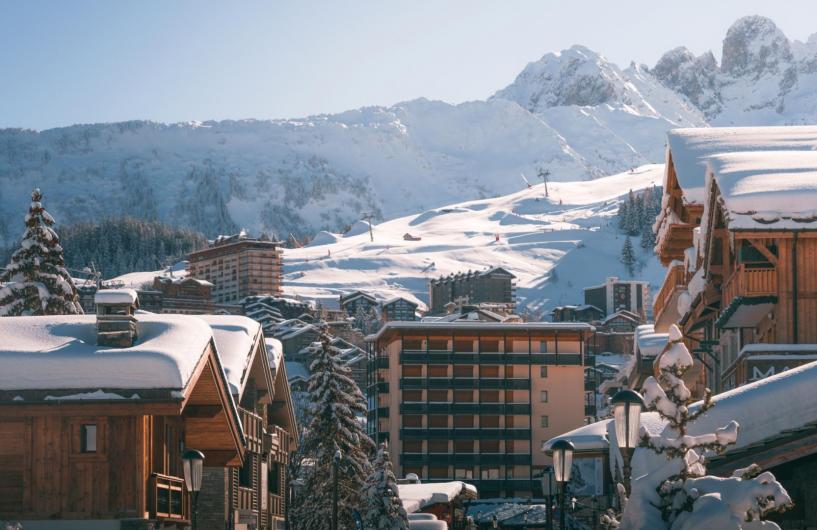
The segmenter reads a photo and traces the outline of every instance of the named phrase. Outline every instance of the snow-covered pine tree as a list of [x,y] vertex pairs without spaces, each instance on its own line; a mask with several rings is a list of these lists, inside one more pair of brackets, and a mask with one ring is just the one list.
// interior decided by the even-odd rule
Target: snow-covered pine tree
[[671,325],[667,345],[654,363],[655,376],[648,377],[643,386],[644,398],[647,408],[656,411],[667,425],[663,434],[653,436],[642,427],[642,446],[667,457],[668,463],[634,480],[632,494],[625,505],[620,526],[620,530],[688,530],[699,529],[744,530],[759,528],[780,530],[777,525],[769,521],[760,522],[764,515],[777,511],[783,511],[792,505],[789,495],[770,472],[763,472],[755,465],[735,471],[730,478],[706,476],[704,452],[721,453],[738,439],[739,424],[734,420],[710,434],[689,435],[689,426],[715,406],[708,388],[700,405],[690,408],[695,399],[682,378],[693,365],[693,359],[683,342],[682,333],[676,325]]
[[635,264],[636,266],[636,258],[631,240],[629,236],[627,236],[621,251],[620,258],[621,263],[624,264],[630,276],[634,275]]
[[301,455],[304,460],[299,479],[303,481],[303,486],[299,488],[292,511],[294,527],[300,530],[324,530],[331,517],[333,502],[333,458],[338,449],[342,456],[338,469],[339,497],[339,527],[345,529],[354,527],[351,511],[361,509],[363,505],[363,487],[370,468],[368,455],[374,452],[374,444],[367,434],[360,419],[366,412],[366,402],[359,388],[352,378],[350,369],[338,358],[339,350],[331,344],[329,335],[322,331],[320,341],[315,347],[316,356],[310,367],[309,393],[310,421],[303,440]]
[[646,222],[642,225],[641,229],[640,246],[645,249],[649,248],[653,248],[655,245],[655,235],[652,228],[652,223]]
[[63,251],[56,233],[52,228],[55,222],[51,215],[42,206],[42,195],[39,189],[34,189],[31,196],[32,200],[29,211],[25,218],[26,229],[22,237],[19,248],[12,254],[10,262],[0,276],[0,284],[4,284],[0,289],[0,316],[78,314],[83,313],[73,281],[65,267]]
[[625,199],[619,203],[617,215],[617,225],[619,230],[626,233],[627,227],[627,223],[629,219],[628,212],[628,203]]
[[409,529],[407,514],[400,498],[396,480],[393,470],[386,444],[384,442],[380,447],[366,482],[365,493],[365,511],[363,517],[363,525],[366,530],[405,530]]

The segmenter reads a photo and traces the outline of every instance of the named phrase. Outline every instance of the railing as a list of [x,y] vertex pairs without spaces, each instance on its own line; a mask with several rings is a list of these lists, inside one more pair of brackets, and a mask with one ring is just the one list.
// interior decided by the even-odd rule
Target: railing
[[655,300],[654,311],[656,322],[661,315],[671,302],[672,297],[677,291],[686,287],[686,277],[684,265],[679,263],[671,267],[666,276],[663,284]]
[[777,273],[775,268],[746,268],[745,264],[740,264],[732,274],[723,284],[721,290],[723,297],[723,307],[727,307],[737,296],[755,296],[772,295],[777,294]]
[[150,518],[169,519],[184,521],[189,520],[189,501],[183,478],[176,477],[153,473],[150,478],[149,505]]

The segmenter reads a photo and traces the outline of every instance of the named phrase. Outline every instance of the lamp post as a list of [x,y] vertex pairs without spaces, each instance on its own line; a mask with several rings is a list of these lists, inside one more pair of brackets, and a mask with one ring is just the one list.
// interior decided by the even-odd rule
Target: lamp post
[[638,443],[640,431],[640,416],[644,406],[644,401],[640,394],[632,390],[626,389],[616,392],[611,401],[613,412],[617,444],[622,454],[623,464],[623,478],[625,490],[629,497],[631,491],[631,458]]
[[342,458],[342,453],[338,448],[333,457],[332,467],[333,471],[333,498],[332,521],[331,530],[338,530],[338,509],[339,499],[338,468]]
[[204,454],[197,450],[187,449],[182,456],[184,479],[187,490],[191,494],[193,502],[192,525],[192,530],[197,530],[197,503],[202,481]]
[[547,466],[544,470],[541,480],[542,480],[542,489],[543,495],[546,495],[547,503],[546,525],[548,530],[553,530],[553,503],[552,499],[553,495],[553,487],[554,475],[552,466]]
[[560,487],[560,530],[564,530],[566,526],[565,502],[566,492],[566,483],[570,480],[572,469],[573,452],[575,448],[573,444],[566,440],[562,439],[557,441],[552,445],[554,472],[556,481]]

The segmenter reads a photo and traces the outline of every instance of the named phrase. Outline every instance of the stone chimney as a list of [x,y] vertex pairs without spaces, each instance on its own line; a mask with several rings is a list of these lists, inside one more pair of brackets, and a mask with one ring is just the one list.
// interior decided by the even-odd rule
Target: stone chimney
[[103,289],[96,292],[95,297],[97,320],[97,345],[119,348],[131,347],[137,339],[136,319],[134,315],[139,306],[138,297],[136,291],[132,289]]

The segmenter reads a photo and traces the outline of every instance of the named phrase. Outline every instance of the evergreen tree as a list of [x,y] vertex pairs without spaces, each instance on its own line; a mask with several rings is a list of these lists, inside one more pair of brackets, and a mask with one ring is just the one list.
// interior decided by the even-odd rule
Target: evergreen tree
[[631,240],[629,235],[625,240],[621,253],[620,258],[621,263],[624,264],[630,276],[633,276],[636,263],[636,258]]
[[32,200],[29,211],[25,218],[26,229],[22,237],[20,247],[12,254],[10,262],[0,276],[0,316],[78,314],[83,312],[79,303],[77,291],[72,279],[65,267],[62,247],[55,231],[51,228],[55,221],[42,205],[42,196],[38,188],[32,192]]
[[324,530],[331,517],[333,505],[333,459],[338,450],[342,457],[338,467],[339,501],[339,528],[354,528],[351,510],[360,510],[363,506],[362,491],[370,466],[367,454],[374,452],[374,444],[367,434],[360,419],[366,412],[366,402],[359,388],[352,378],[350,368],[338,359],[339,350],[331,345],[329,335],[322,331],[320,343],[316,345],[316,357],[310,367],[309,394],[310,422],[302,443],[302,457],[305,463],[300,474],[303,486],[296,498],[293,509],[293,518],[299,530]]
[[625,221],[625,233],[628,235],[638,235],[640,223],[638,206],[635,195],[632,189],[629,192],[627,202],[627,217]]
[[628,201],[621,201],[619,204],[619,208],[617,214],[617,225],[619,230],[623,232],[627,231],[627,224],[629,219],[628,208]]
[[363,518],[363,522],[365,530],[408,530],[409,526],[406,512],[401,501],[396,480],[385,442],[379,449],[372,470],[367,479],[365,490],[365,512]]
[[644,223],[641,228],[641,233],[640,246],[645,249],[652,248],[655,246],[655,235],[653,231],[652,227],[650,223]]
[[606,523],[622,530],[685,530],[701,528],[725,530],[747,530],[751,528],[780,529],[775,523],[761,521],[765,515],[778,511],[784,511],[792,505],[789,495],[770,472],[761,472],[756,464],[737,470],[728,478],[706,476],[705,453],[721,454],[738,439],[739,424],[734,420],[710,433],[690,435],[690,426],[715,406],[708,388],[700,405],[693,405],[696,400],[682,378],[694,364],[678,326],[672,325],[669,330],[668,343],[654,362],[655,376],[649,376],[642,387],[647,408],[656,411],[668,427],[660,434],[654,435],[643,429],[641,446],[667,457],[669,462],[634,480],[631,498],[623,497],[624,509],[620,523],[608,514]]

